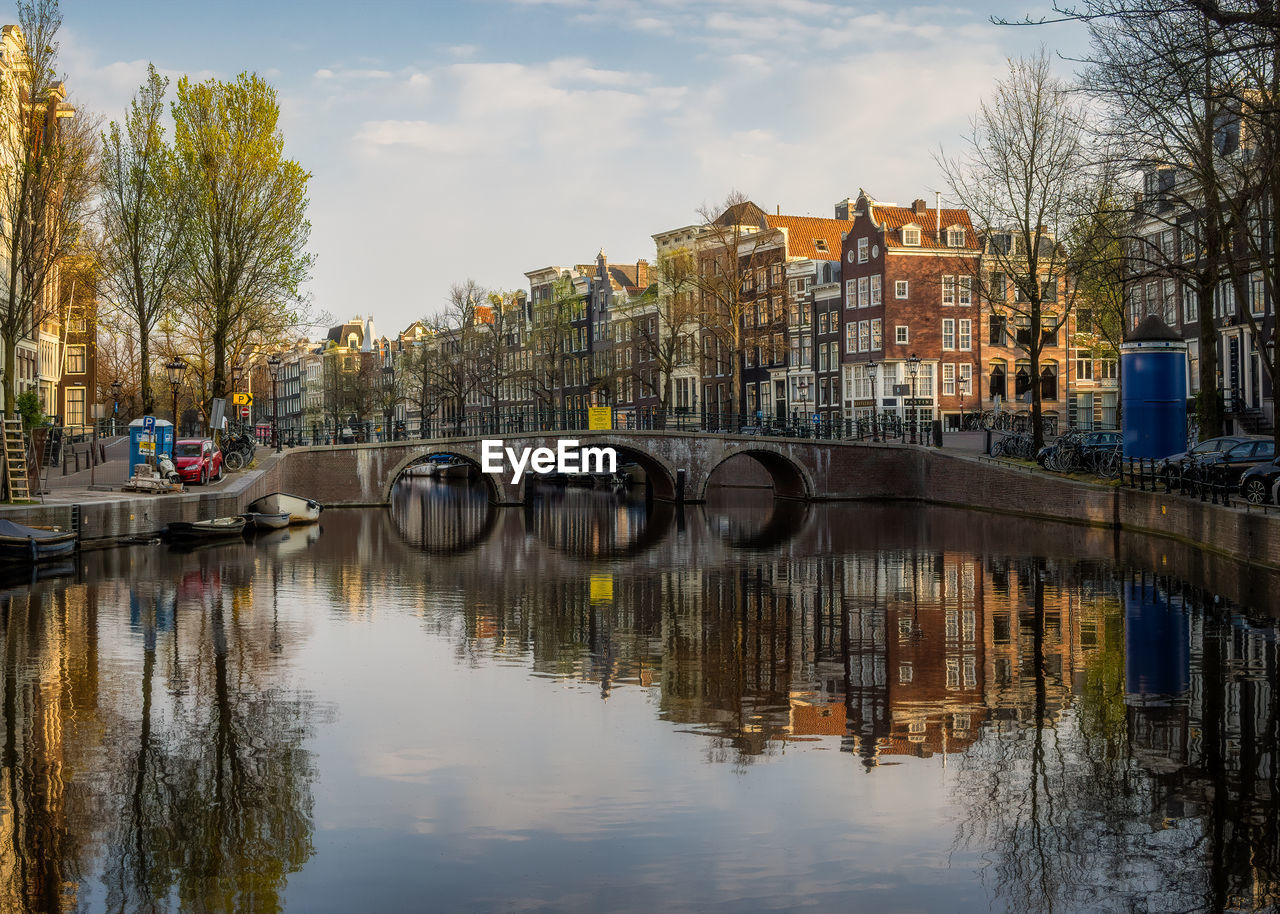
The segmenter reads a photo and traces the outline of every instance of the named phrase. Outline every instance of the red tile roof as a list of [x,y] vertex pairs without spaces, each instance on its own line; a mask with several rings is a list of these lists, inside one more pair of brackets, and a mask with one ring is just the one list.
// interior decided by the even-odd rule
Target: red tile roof
[[[839,261],[841,256],[842,233],[847,232],[851,225],[850,221],[826,218],[766,214],[765,218],[770,228],[787,230],[788,256],[816,260]],[[818,245],[819,240],[825,242],[826,250],[821,250]]]
[[[885,248],[911,248],[902,244],[899,228],[913,224],[921,228],[921,248],[947,248],[936,237],[937,214],[939,210],[927,208],[921,213],[917,213],[913,208],[872,203],[871,218],[885,229]],[[965,242],[963,250],[978,251],[977,236],[969,217],[968,211],[963,209],[943,209],[941,211],[941,227],[943,231],[952,226],[961,226],[965,231]]]

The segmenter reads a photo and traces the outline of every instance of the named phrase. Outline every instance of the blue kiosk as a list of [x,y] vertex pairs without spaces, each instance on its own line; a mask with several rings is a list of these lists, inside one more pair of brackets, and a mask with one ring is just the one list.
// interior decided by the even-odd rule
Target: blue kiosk
[[1121,345],[1122,412],[1123,454],[1125,458],[1161,458],[1186,450],[1187,343],[1154,314],[1144,319]]
[[146,463],[151,456],[162,454],[172,455],[174,440],[174,428],[171,422],[150,416],[145,416],[131,422],[129,428],[130,449],[129,454],[129,476],[133,477],[135,466]]

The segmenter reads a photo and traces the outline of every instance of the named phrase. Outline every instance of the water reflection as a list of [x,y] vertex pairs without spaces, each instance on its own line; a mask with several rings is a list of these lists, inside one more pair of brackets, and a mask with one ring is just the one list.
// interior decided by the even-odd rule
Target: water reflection
[[270,584],[253,573],[256,558],[243,543],[178,557],[157,547],[86,556],[83,580],[58,586],[43,585],[0,592],[4,664],[2,790],[0,797],[0,911],[278,910],[287,875],[298,870],[311,854],[313,766],[304,745],[318,714],[307,693],[293,689],[282,675],[289,642],[272,629]]
[[[0,591],[5,739],[0,769],[0,910],[323,910],[512,907],[849,907],[1025,911],[1263,909],[1280,902],[1276,605],[1238,606],[1207,585],[1231,579],[1222,568],[1185,562],[1167,546],[1098,531],[911,506],[804,506],[728,490],[707,506],[676,507],[610,491],[552,490],[523,508],[491,509],[482,489],[417,483],[400,488],[391,511],[326,511],[324,524],[183,554],[145,547],[85,556],[73,576]],[[1249,573],[1248,591],[1275,600],[1275,580]]]

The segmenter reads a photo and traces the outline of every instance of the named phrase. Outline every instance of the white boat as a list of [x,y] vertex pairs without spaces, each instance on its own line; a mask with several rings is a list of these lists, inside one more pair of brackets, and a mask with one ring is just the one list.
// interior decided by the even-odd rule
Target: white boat
[[288,526],[291,522],[291,515],[285,512],[275,513],[265,513],[249,511],[243,515],[250,526],[258,530],[278,529]]
[[299,496],[283,493],[272,493],[256,500],[247,506],[246,512],[271,515],[288,514],[290,524],[311,523],[318,521],[322,508],[319,502]]
[[436,463],[428,462],[411,465],[403,471],[403,476],[419,478],[435,476],[438,468]]

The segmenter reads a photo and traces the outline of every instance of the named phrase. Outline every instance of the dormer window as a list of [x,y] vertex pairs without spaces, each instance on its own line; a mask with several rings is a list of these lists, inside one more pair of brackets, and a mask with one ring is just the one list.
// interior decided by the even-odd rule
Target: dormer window
[[818,252],[827,253],[828,251],[828,247],[827,242],[823,239],[814,239],[814,243],[815,247]]
[[948,228],[947,235],[947,247],[964,247],[964,233],[963,229],[956,227]]
[[919,226],[911,225],[905,226],[901,229],[902,243],[906,246],[920,246],[921,231]]

